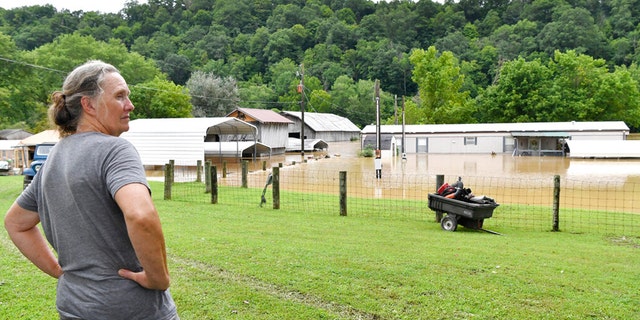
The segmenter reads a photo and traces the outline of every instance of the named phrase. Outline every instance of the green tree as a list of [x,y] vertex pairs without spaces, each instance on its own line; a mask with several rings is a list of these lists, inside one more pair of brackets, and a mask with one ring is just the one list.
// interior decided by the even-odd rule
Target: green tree
[[505,62],[499,71],[496,83],[488,87],[477,99],[478,113],[477,117],[480,122],[495,122],[500,123],[550,121],[548,111],[543,108],[551,105],[546,98],[551,94],[552,80],[552,71],[539,60],[527,61],[523,58],[518,58],[517,60]]
[[161,70],[168,75],[169,79],[175,83],[179,85],[184,85],[189,79],[192,67],[191,66],[191,61],[185,56],[172,53],[168,55],[163,61],[159,61],[158,64]]
[[583,8],[572,8],[560,7],[555,10],[554,21],[545,25],[537,38],[539,47],[545,52],[551,56],[555,50],[565,51],[568,50],[574,50],[579,53],[584,53],[599,58],[607,58],[610,54],[606,45],[604,34],[600,31],[589,11]]
[[246,108],[250,108],[269,109],[276,97],[274,91],[260,80],[258,76],[248,81],[240,82],[238,91],[240,100],[240,106]]
[[428,50],[416,49],[411,53],[410,60],[414,67],[412,79],[417,83],[420,96],[420,106],[425,109],[426,119],[428,123],[468,123],[474,121],[473,115],[474,110],[469,98],[469,93],[460,91],[464,82],[464,77],[460,72],[460,67],[457,60],[451,52],[446,51],[441,54],[439,54],[435,47],[431,46]]
[[332,103],[331,94],[326,91],[322,90],[313,90],[309,96],[309,100],[308,104],[309,108],[305,108],[308,110],[321,113],[331,113]]
[[237,108],[239,104],[239,98],[238,89],[235,79],[230,77],[222,78],[213,74],[197,71],[192,74],[186,85],[191,95],[191,101],[193,105],[193,115],[197,117],[218,117],[225,116],[229,113]]
[[133,119],[144,118],[183,118],[192,116],[192,106],[190,102],[190,97],[185,88],[162,78],[157,77],[150,81],[130,86],[131,92],[130,98],[135,107],[132,117]]

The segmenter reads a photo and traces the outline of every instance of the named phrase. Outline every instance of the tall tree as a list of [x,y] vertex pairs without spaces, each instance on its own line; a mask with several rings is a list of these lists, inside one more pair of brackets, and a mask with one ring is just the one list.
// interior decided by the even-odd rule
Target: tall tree
[[133,119],[144,118],[183,118],[192,116],[192,106],[190,102],[190,97],[184,87],[158,77],[150,81],[131,86],[131,100],[135,107],[132,117]]
[[239,106],[239,98],[238,89],[235,79],[230,77],[222,78],[213,74],[197,71],[192,74],[186,85],[191,95],[191,101],[193,105],[193,115],[197,117],[218,117],[225,116]]
[[474,111],[472,104],[469,98],[469,93],[460,91],[464,82],[464,77],[460,72],[460,67],[457,60],[451,52],[446,51],[439,54],[435,47],[431,46],[428,50],[418,49],[414,50],[409,58],[414,67],[412,80],[417,83],[420,97],[420,106],[425,109],[426,119],[429,123],[466,123],[474,121],[473,115]]

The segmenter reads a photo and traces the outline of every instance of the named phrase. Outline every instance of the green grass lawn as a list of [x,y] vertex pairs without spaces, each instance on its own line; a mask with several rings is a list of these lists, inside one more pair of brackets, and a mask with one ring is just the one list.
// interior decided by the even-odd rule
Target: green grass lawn
[[[502,236],[460,228],[455,232],[443,232],[438,224],[425,219],[354,216],[340,217],[336,210],[326,214],[324,205],[310,205],[304,210],[262,208],[236,204],[249,199],[255,200],[256,190],[245,189],[213,205],[202,202],[163,201],[162,183],[152,183],[154,197],[163,222],[172,277],[171,289],[182,319],[588,319],[631,319],[640,316],[640,238],[636,235],[536,231],[502,226],[496,229]],[[48,278],[27,262],[12,245],[5,232],[0,232],[0,314],[7,319],[57,319],[55,308],[55,279]],[[0,211],[5,212],[22,187],[20,177],[0,177]]]

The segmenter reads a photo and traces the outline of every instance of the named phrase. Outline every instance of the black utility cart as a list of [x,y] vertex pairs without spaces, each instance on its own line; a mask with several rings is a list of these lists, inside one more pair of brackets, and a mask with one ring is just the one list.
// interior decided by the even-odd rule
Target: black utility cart
[[448,231],[455,231],[459,223],[467,228],[479,230],[483,230],[482,228],[484,219],[492,217],[494,209],[500,205],[494,202],[490,203],[476,203],[447,198],[436,194],[428,194],[428,207],[440,216],[444,213],[448,213],[440,221],[442,229]]

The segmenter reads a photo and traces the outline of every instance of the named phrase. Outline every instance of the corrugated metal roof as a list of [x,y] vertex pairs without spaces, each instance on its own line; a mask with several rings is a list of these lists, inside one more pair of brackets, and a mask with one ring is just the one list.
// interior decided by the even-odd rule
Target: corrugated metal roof
[[[242,108],[238,108],[226,116],[231,117],[239,117],[239,114],[243,113],[261,123],[282,123],[289,124],[293,122],[287,118],[271,110],[265,109]],[[245,119],[246,122],[250,120]]]
[[224,134],[254,134],[257,130],[255,126],[236,118],[230,117],[209,117],[207,118],[168,118],[146,119],[137,119],[130,122],[130,127],[128,132],[123,133],[123,137],[135,133],[145,132],[150,133],[154,132],[159,133],[193,133]]
[[[325,113],[305,112],[305,123],[316,132],[334,131],[347,132],[360,132],[360,129],[348,119],[334,114]],[[287,111],[283,111],[282,114],[289,115],[301,120],[302,114],[301,112]]]
[[206,136],[215,135],[236,135],[251,134],[255,136],[257,130],[255,126],[236,118],[226,117],[216,118],[172,118],[150,119],[139,119],[131,121],[129,131],[125,132],[120,136],[131,142],[136,147],[144,165],[162,165],[171,160],[175,160],[177,164],[194,164],[199,160],[204,160],[204,145]]
[[[521,123],[494,123],[472,124],[438,124],[416,125],[405,125],[405,133],[451,133],[482,132],[486,133],[491,132],[523,132],[566,131],[570,132],[581,131],[629,131],[629,127],[622,121],[581,122],[543,122]],[[402,133],[402,125],[381,125],[381,133]],[[376,132],[376,125],[367,125],[362,131],[364,134]]]

